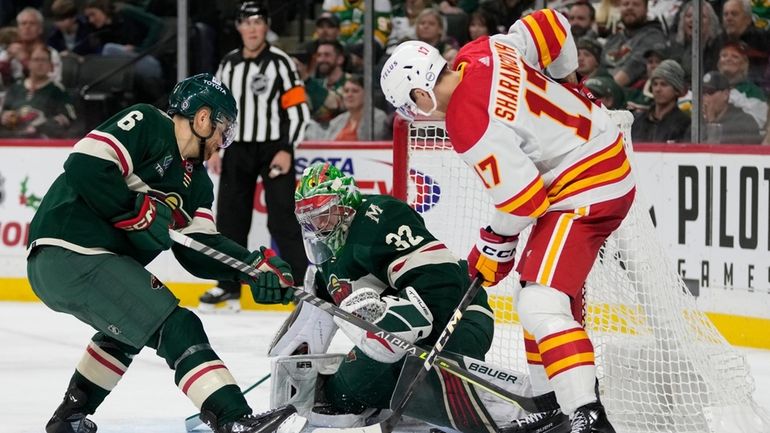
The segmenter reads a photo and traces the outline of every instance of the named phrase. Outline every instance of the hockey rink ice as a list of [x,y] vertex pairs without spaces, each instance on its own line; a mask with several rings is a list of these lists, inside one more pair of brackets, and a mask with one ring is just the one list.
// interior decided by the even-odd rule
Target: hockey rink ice
[[[10,303],[0,303],[0,433],[40,433],[53,411],[59,404],[72,373],[94,331],[71,316],[53,312],[40,303]],[[92,418],[98,424],[98,433],[185,433],[184,419],[198,411],[173,383],[173,373],[151,349],[145,349],[135,359],[120,383]],[[200,314],[213,346],[244,389],[269,373],[269,362],[266,352],[276,330],[287,315],[283,313],[247,311],[234,314]],[[755,400],[766,409],[770,409],[770,351],[742,349],[747,356],[756,382]],[[256,412],[268,409],[270,384],[266,382],[245,395]],[[352,345],[339,332],[331,347],[332,351],[343,352]],[[204,427],[200,431],[210,431]]]

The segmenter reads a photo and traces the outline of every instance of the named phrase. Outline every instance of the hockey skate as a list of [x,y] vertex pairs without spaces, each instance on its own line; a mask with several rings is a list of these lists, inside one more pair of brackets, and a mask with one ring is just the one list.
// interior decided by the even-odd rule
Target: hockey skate
[[558,409],[549,411],[532,413],[523,418],[513,420],[511,423],[501,426],[499,430],[500,433],[570,433],[570,427],[569,418]]
[[235,421],[219,425],[215,415],[209,411],[202,411],[200,418],[215,433],[299,433],[304,427],[306,419],[296,416],[296,410],[293,405],[288,405],[260,414],[248,414]]
[[62,402],[46,425],[45,429],[47,433],[94,433],[98,430],[96,424],[92,421],[86,418],[86,415],[82,409],[86,405],[87,397],[85,393],[79,389],[75,388],[69,388],[65,394]]
[[615,433],[615,430],[610,423],[606,415],[603,405],[599,402],[595,402],[579,407],[570,418],[571,428],[571,433]]
[[217,286],[215,286],[203,294],[199,299],[200,303],[198,309],[200,312],[207,313],[214,312],[218,303],[225,303],[225,309],[228,311],[237,312],[241,310],[240,299],[240,287],[235,291],[229,291]]

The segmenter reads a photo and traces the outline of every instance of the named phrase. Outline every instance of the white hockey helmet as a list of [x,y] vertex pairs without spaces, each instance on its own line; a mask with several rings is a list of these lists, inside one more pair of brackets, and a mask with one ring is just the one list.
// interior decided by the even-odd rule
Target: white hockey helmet
[[[437,108],[437,102],[433,89],[440,73],[447,63],[439,51],[431,45],[420,41],[406,41],[399,45],[385,64],[382,70],[380,80],[382,90],[388,102],[394,106],[398,113],[409,120],[413,120],[416,113],[428,116]],[[409,95],[413,89],[421,89],[428,92],[433,102],[433,108],[428,112],[421,111]]]

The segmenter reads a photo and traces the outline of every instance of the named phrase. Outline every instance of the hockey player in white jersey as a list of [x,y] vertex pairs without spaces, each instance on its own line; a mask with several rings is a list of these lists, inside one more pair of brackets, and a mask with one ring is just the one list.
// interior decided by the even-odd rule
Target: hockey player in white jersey
[[[455,151],[478,175],[497,207],[468,257],[470,271],[481,274],[489,286],[497,284],[513,270],[519,233],[533,225],[517,267],[523,287],[516,295],[517,307],[523,329],[530,375],[535,396],[554,390],[562,411],[569,416],[573,433],[614,433],[595,389],[596,371],[593,346],[583,326],[583,285],[604,240],[620,225],[634,199],[635,187],[619,130],[604,111],[578,92],[559,82],[570,77],[577,66],[577,51],[565,16],[546,8],[522,18],[513,25],[508,34],[477,39],[461,48],[451,69],[433,47],[413,40],[400,45],[387,61],[381,75],[381,86],[387,99],[404,117],[445,115],[446,128]],[[524,431],[540,431],[539,424],[561,413],[535,413]]]

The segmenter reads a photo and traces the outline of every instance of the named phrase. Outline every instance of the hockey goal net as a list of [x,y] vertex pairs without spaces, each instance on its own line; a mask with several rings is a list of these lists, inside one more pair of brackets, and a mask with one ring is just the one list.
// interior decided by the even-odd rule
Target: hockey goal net
[[[656,237],[644,199],[637,192],[637,199],[623,224],[606,242],[586,282],[586,326],[595,348],[601,398],[618,433],[645,432],[715,432],[770,432],[770,422],[766,412],[753,401],[754,383],[744,356],[729,345],[702,311],[698,310],[695,300],[679,277]],[[442,121],[399,122],[395,128],[394,151],[394,194],[410,203],[424,218],[429,229],[459,257],[465,257],[476,239],[479,227],[489,221],[494,208],[479,179],[453,151]],[[523,372],[527,371],[522,335],[512,296],[516,278],[508,278],[505,282],[489,290],[491,304],[496,314],[495,338],[487,362]],[[629,157],[634,161],[630,145],[631,114],[624,111],[610,113],[625,134]],[[519,245],[527,241],[525,231]]]

